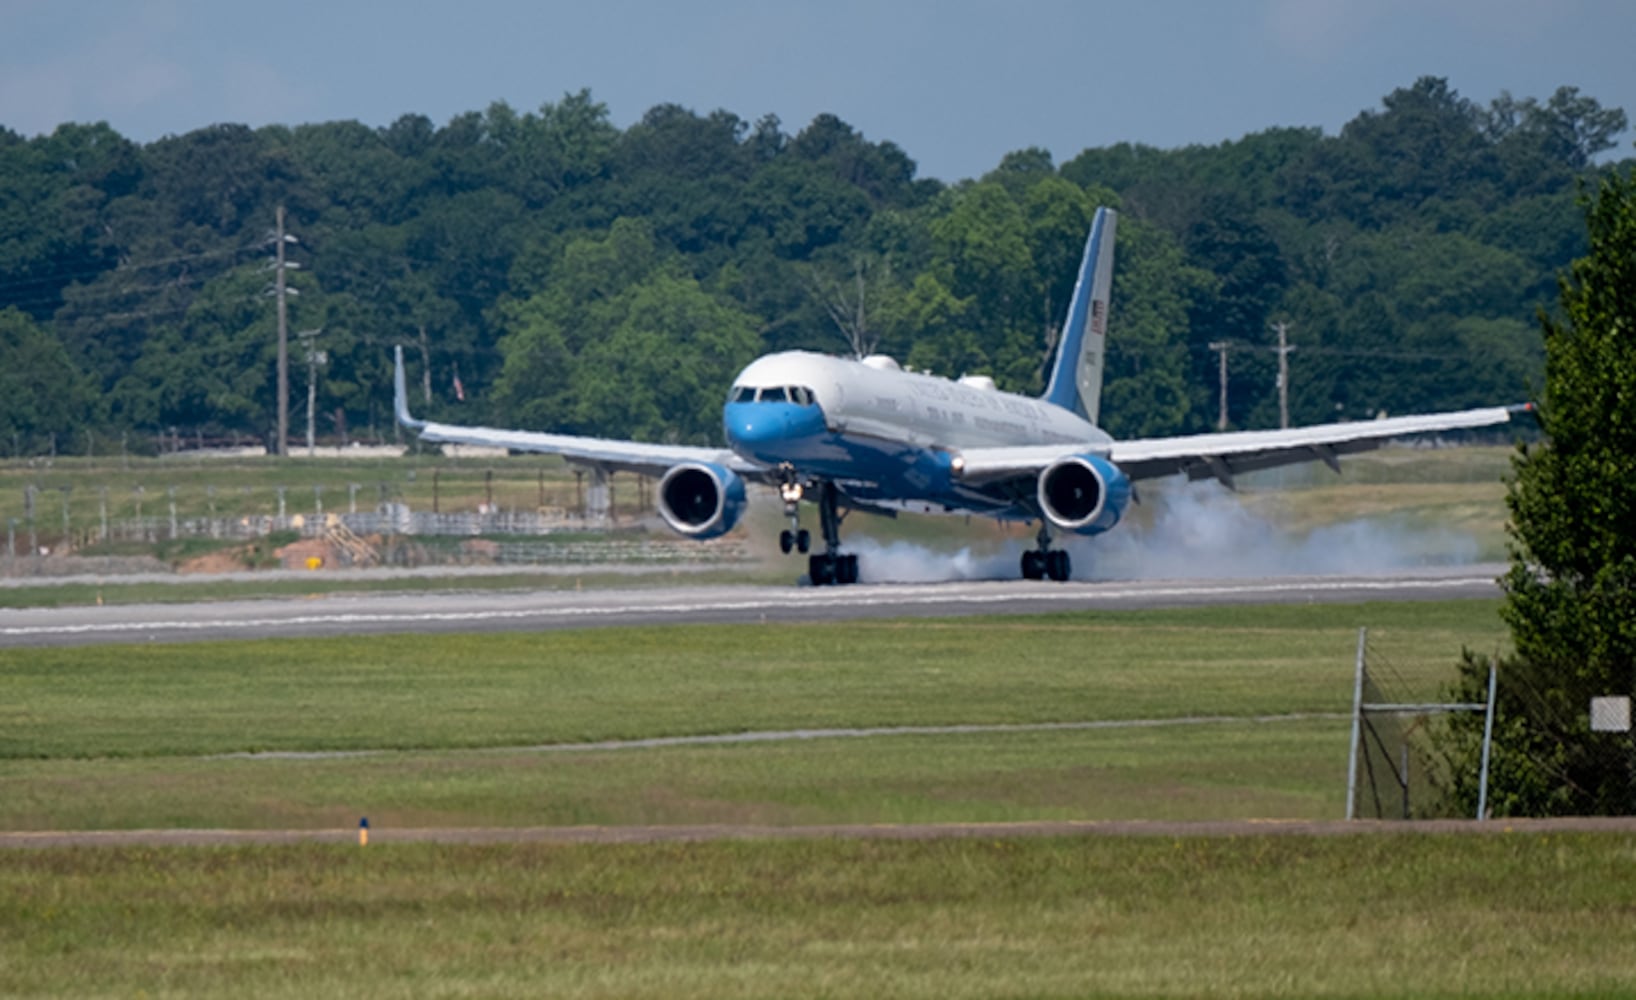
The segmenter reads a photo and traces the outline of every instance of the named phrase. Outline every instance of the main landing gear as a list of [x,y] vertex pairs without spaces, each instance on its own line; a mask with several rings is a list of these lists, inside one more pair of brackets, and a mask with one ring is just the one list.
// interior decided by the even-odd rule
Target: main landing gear
[[1061,583],[1071,578],[1071,561],[1068,551],[1049,548],[1050,536],[1046,526],[1042,523],[1037,539],[1038,548],[1023,553],[1021,557],[1021,573],[1024,579],[1033,580],[1050,579]]
[[[808,561],[810,582],[815,586],[851,584],[858,581],[858,560],[855,554],[840,554],[838,488],[831,482],[825,481],[818,484],[817,502],[825,548],[823,553],[810,555]],[[809,552],[811,541],[809,531],[799,528],[799,502],[803,494],[802,486],[790,476],[779,488],[785,503],[785,513],[790,518],[791,528],[781,531],[779,541],[781,551],[787,555],[793,550],[804,554]]]

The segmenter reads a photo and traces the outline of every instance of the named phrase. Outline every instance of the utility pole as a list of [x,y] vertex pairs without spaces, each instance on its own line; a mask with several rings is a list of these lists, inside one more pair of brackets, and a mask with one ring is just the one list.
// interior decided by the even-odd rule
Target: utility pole
[[1278,354],[1279,368],[1277,386],[1279,395],[1280,425],[1283,430],[1289,428],[1288,392],[1289,383],[1288,354],[1297,348],[1287,343],[1288,324],[1283,322],[1275,323],[1273,328],[1278,334],[1279,341],[1276,350]]
[[276,226],[273,238],[275,245],[275,280],[274,293],[276,297],[277,321],[277,454],[282,457],[288,455],[288,399],[289,387],[288,364],[288,320],[287,297],[299,293],[287,286],[286,274],[288,269],[299,267],[298,263],[286,260],[286,244],[300,242],[296,237],[285,232],[285,208],[281,203],[276,210]]
[[1208,344],[1210,350],[1218,352],[1219,358],[1219,405],[1218,430],[1225,432],[1228,425],[1228,353],[1230,346],[1229,342],[1219,341]]
[[316,349],[316,339],[322,332],[322,328],[300,331],[297,335],[303,342],[308,366],[308,385],[306,442],[309,457],[313,457],[315,450],[315,428],[316,378],[318,366],[327,363],[327,353]]

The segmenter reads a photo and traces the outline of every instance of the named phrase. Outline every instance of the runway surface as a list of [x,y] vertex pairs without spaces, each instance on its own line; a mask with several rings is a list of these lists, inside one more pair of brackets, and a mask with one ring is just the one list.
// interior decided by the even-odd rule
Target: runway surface
[[974,614],[1022,614],[1069,610],[1124,610],[1250,604],[1346,603],[1373,600],[1435,600],[1497,596],[1500,565],[1416,569],[1384,575],[1194,581],[1162,580],[1062,584],[1018,581],[862,585],[830,588],[699,585],[633,590],[337,594],[305,598],[237,600],[202,603],[0,609],[0,648],[13,647],[412,633],[524,631],[605,626],[822,621],[899,617],[953,617]]

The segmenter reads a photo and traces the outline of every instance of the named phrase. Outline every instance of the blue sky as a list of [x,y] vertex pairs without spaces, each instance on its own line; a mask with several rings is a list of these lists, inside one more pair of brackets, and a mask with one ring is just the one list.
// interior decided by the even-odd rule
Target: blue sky
[[[355,0],[0,0],[0,125],[34,136],[67,121],[106,121],[126,137],[145,142],[219,122],[299,124],[340,118],[383,126],[405,113],[425,114],[438,124],[501,99],[524,111],[587,87],[623,128],[656,103],[675,102],[703,113],[722,107],[750,121],[775,113],[792,134],[822,111],[834,113],[872,139],[895,141],[920,165],[920,175],[952,180],[981,175],[1011,150],[1040,145],[1063,163],[1085,148],[1130,140],[1165,147],[1218,142],[1275,126],[1320,126],[1328,133],[1421,75],[1444,76],[1463,95],[1484,104],[1504,91],[1543,99],[1565,84],[1636,117],[1636,2],[1629,0],[1130,0],[1120,4],[1058,0],[714,0],[708,4],[680,0],[498,0],[366,2]],[[1617,154],[1632,153],[1628,132]]]

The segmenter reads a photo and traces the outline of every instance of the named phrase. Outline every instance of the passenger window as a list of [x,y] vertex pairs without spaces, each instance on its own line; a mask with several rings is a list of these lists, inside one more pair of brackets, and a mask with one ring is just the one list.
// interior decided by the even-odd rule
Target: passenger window
[[774,387],[762,389],[759,396],[761,402],[786,402],[786,390],[782,387]]

